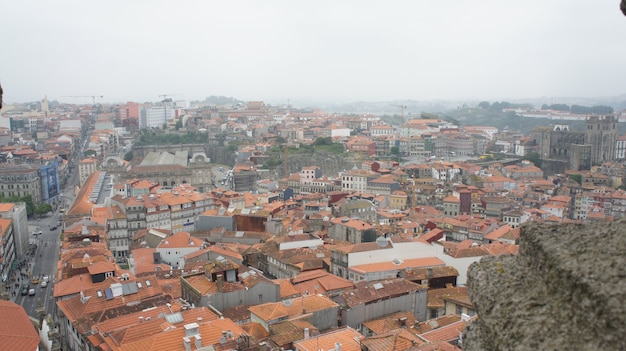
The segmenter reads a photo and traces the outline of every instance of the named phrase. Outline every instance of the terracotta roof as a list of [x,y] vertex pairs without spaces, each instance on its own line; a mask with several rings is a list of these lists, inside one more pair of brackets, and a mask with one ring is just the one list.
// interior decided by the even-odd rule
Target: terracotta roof
[[287,317],[292,318],[303,314],[304,309],[306,313],[310,313],[329,308],[339,307],[339,305],[328,298],[320,295],[310,295],[293,298],[292,301],[292,305],[287,306],[281,302],[269,303],[249,307],[250,312],[255,314],[260,318],[266,321],[271,321],[283,317]]
[[373,263],[360,265],[356,265],[349,267],[349,270],[362,274],[377,272],[402,270],[408,268],[434,267],[435,266],[443,266],[446,264],[442,260],[436,257],[427,257],[423,258],[419,258],[403,260],[398,260],[387,262]]
[[[124,344],[119,348],[119,351],[141,351],[145,350],[158,351],[184,350],[183,338],[186,334],[186,329],[181,327],[176,328],[171,328],[164,330],[157,334],[152,335],[137,341]],[[210,321],[201,321],[198,325],[198,333],[201,337],[201,342],[203,347],[219,344],[222,337],[222,332],[227,330],[232,332],[235,340],[245,333],[241,327],[229,319],[219,319]],[[194,337],[190,337],[191,341],[190,346],[192,350],[197,350]]]
[[287,321],[276,323],[270,325],[270,332],[271,336],[269,338],[273,343],[280,347],[288,345],[296,341],[301,340],[305,337],[304,334],[304,329],[309,327],[309,335],[311,335],[311,331],[317,329],[312,325],[305,321],[299,320],[294,321]]
[[12,203],[0,203],[0,212],[7,212],[11,210],[12,210],[15,205]]
[[342,293],[342,298],[349,307],[367,303],[376,300],[409,292],[427,289],[421,285],[411,282],[402,278],[397,278],[395,279],[381,280],[372,282],[366,281],[360,281],[355,283],[355,289],[353,290]]
[[396,329],[385,333],[366,338],[360,342],[369,351],[404,351],[415,345],[419,345],[425,342],[410,332],[406,329]]
[[402,271],[402,277],[408,280],[412,281],[445,277],[449,277],[453,276],[458,277],[459,273],[458,273],[457,269],[452,266],[438,266],[430,268],[406,269]]
[[460,334],[465,328],[468,322],[464,321],[460,321],[422,334],[421,333],[420,337],[427,341],[435,342],[436,341],[443,341],[448,342],[453,341],[458,339]]
[[39,336],[24,308],[12,302],[8,301],[0,300],[0,345],[2,345],[2,349],[9,350],[18,350],[31,351],[38,350],[39,342]]
[[244,331],[256,339],[261,341],[267,339],[269,336],[269,332],[259,323],[251,322],[249,322],[242,325],[241,326]]
[[66,215],[90,215],[91,211],[95,204],[89,200],[89,198],[94,188],[96,182],[100,175],[100,171],[95,171],[88,177],[83,185],[80,190],[72,206]]
[[101,273],[110,272],[114,272],[116,269],[115,264],[105,261],[100,261],[92,264],[87,267],[88,270],[90,275],[101,274]]
[[354,284],[350,281],[344,278],[337,276],[322,269],[314,270],[313,271],[303,272],[291,279],[295,289],[301,293],[305,293],[307,292],[311,294],[324,293],[331,291],[341,290],[342,289],[353,288]]
[[439,308],[443,308],[445,305],[445,299],[450,298],[454,298],[461,299],[469,301],[469,297],[467,287],[446,287],[448,288],[434,289],[429,289],[427,292],[427,305],[429,309]]
[[249,305],[238,305],[225,309],[221,311],[223,314],[224,318],[228,318],[239,324],[243,321],[250,321],[250,313],[248,309]]
[[428,320],[415,325],[415,330],[417,334],[422,334],[429,331],[457,322],[461,320],[461,316],[456,314],[449,314],[447,315],[441,316],[437,318]]
[[407,351],[461,351],[461,349],[451,344],[444,341],[437,341],[435,342],[428,342],[424,344],[412,347]]
[[493,240],[497,240],[498,239],[513,229],[508,225],[504,225],[497,229],[496,229],[484,236],[485,239]]
[[179,232],[167,237],[161,241],[157,247],[157,249],[176,248],[182,248],[197,247],[199,250],[204,240],[191,236],[191,234],[187,232]]
[[307,339],[294,342],[293,347],[301,351],[335,350],[336,344],[337,343],[341,344],[341,351],[361,351],[360,341],[365,337],[357,331],[351,328],[344,328],[336,330]]
[[411,327],[417,322],[415,315],[409,311],[402,311],[385,316],[385,317],[369,321],[363,323],[363,326],[368,328],[370,330],[375,334],[381,334],[386,332],[404,327],[404,326]]
[[297,290],[294,286],[289,279],[275,279],[274,282],[278,283],[280,286],[280,295],[281,299],[287,298],[290,297],[294,297],[300,295],[300,291]]

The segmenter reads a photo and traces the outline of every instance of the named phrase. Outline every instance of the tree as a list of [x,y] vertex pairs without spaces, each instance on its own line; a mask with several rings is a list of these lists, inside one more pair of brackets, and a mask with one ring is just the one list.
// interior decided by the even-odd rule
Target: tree
[[92,149],[87,149],[89,150],[84,151],[84,155],[85,157],[96,156],[97,154],[97,152],[96,151]]
[[134,155],[132,151],[132,150],[128,152],[123,156],[124,160],[129,162],[133,159]]
[[279,160],[275,158],[271,157],[267,159],[266,159],[264,163],[262,168],[267,169],[272,169],[281,164],[282,164],[282,160]]
[[578,184],[582,184],[582,175],[580,174],[571,174],[569,175],[569,179],[570,179],[577,182]]
[[490,103],[487,101],[483,101],[478,104],[478,106],[479,108],[484,109],[489,109],[490,107]]
[[431,113],[422,112],[420,116],[421,119],[439,119],[439,115]]
[[237,143],[232,142],[228,143],[228,144],[226,148],[229,151],[237,151],[238,149],[238,147]]
[[34,212],[35,208],[33,200],[31,195],[27,195],[23,197],[12,196],[14,197],[4,198],[0,197],[0,202],[3,203],[13,203],[24,202],[26,206],[27,216],[32,216]]
[[332,137],[318,137],[313,144],[313,145],[317,146],[322,145],[331,145],[333,144]]
[[400,154],[400,150],[399,146],[394,146],[392,147],[391,147],[390,151],[392,155],[394,155],[399,156]]
[[40,216],[41,216],[48,213],[52,211],[52,207],[50,204],[46,203],[43,203],[41,204],[35,208],[34,213]]
[[541,161],[539,153],[535,152],[533,152],[523,157],[523,160],[527,160],[533,163],[535,166],[540,167],[541,163]]
[[614,110],[612,107],[608,106],[599,105],[597,106],[593,106],[592,108],[592,112],[595,114],[599,114],[604,115],[613,114]]

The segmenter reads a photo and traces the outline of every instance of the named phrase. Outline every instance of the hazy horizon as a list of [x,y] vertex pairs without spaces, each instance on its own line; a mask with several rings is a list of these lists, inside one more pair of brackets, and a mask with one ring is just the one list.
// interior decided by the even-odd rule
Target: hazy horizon
[[597,98],[614,97],[626,94],[626,47],[619,35],[625,32],[626,19],[619,10],[619,1],[556,0],[548,2],[536,0],[512,3],[493,0],[430,2],[401,1],[389,3],[358,1],[296,3],[287,1],[220,3],[190,1],[182,3],[167,1],[113,1],[102,3],[62,0],[58,1],[2,2],[0,77],[6,104],[50,99],[69,103],[91,103],[91,98],[70,98],[66,96],[102,95],[98,102],[108,103],[158,101],[164,93],[176,100],[202,100],[211,95],[232,97],[244,100],[264,100],[275,104],[301,101],[337,103],[415,100],[420,101],[497,101],[568,97]]

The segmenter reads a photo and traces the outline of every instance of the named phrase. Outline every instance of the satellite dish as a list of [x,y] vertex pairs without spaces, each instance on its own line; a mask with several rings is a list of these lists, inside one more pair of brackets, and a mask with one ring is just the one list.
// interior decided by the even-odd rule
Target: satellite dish
[[388,241],[383,237],[385,236],[379,236],[376,240],[376,244],[380,247],[387,247],[388,245]]
[[288,307],[292,306],[293,301],[290,299],[286,299],[282,301],[282,304],[286,307]]

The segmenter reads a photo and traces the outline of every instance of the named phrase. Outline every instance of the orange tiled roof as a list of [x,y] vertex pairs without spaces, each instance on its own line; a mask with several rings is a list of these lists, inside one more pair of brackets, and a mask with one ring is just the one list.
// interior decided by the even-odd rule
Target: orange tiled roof
[[13,209],[15,205],[11,203],[0,203],[0,213],[5,212],[7,212]]
[[436,266],[443,266],[446,264],[442,260],[436,257],[427,257],[425,258],[419,258],[403,260],[375,263],[352,266],[348,269],[361,274],[376,272],[400,270],[408,268],[433,267]]
[[421,338],[427,341],[435,342],[436,341],[452,341],[458,339],[461,332],[466,328],[467,322],[465,321],[460,321],[443,327],[430,331],[420,335]]
[[342,345],[341,351],[361,351],[361,346],[360,341],[365,337],[357,331],[351,328],[344,328],[336,330],[307,339],[298,341],[293,344],[294,348],[303,351],[334,350],[337,342]]
[[310,295],[293,298],[291,306],[286,306],[281,302],[263,304],[249,307],[250,312],[255,314],[265,321],[271,321],[286,316],[291,317],[300,316],[305,309],[309,313],[329,308],[338,307],[340,306],[328,298],[320,295]]
[[199,250],[204,240],[191,236],[191,234],[187,232],[178,232],[162,240],[157,247],[158,249],[171,248],[180,248],[197,247]]
[[32,351],[37,350],[40,343],[39,336],[24,308],[12,302],[8,301],[0,300],[0,314],[3,318],[0,318],[0,345],[2,345],[2,349],[9,350],[17,350]]
[[405,351],[416,345],[424,344],[424,341],[414,334],[403,328],[399,328],[394,330],[366,338],[360,342],[369,351]]
[[[177,328],[170,328],[161,332],[133,342],[122,344],[118,351],[141,351],[145,350],[160,351],[183,350],[183,338],[186,332],[185,328],[179,327]],[[229,319],[215,319],[217,320],[206,321],[202,320],[198,325],[198,330],[201,337],[202,347],[219,344],[222,337],[222,332],[227,330],[232,332],[235,340],[245,333],[241,327]],[[192,350],[197,350],[194,340],[192,336],[190,346]]]

